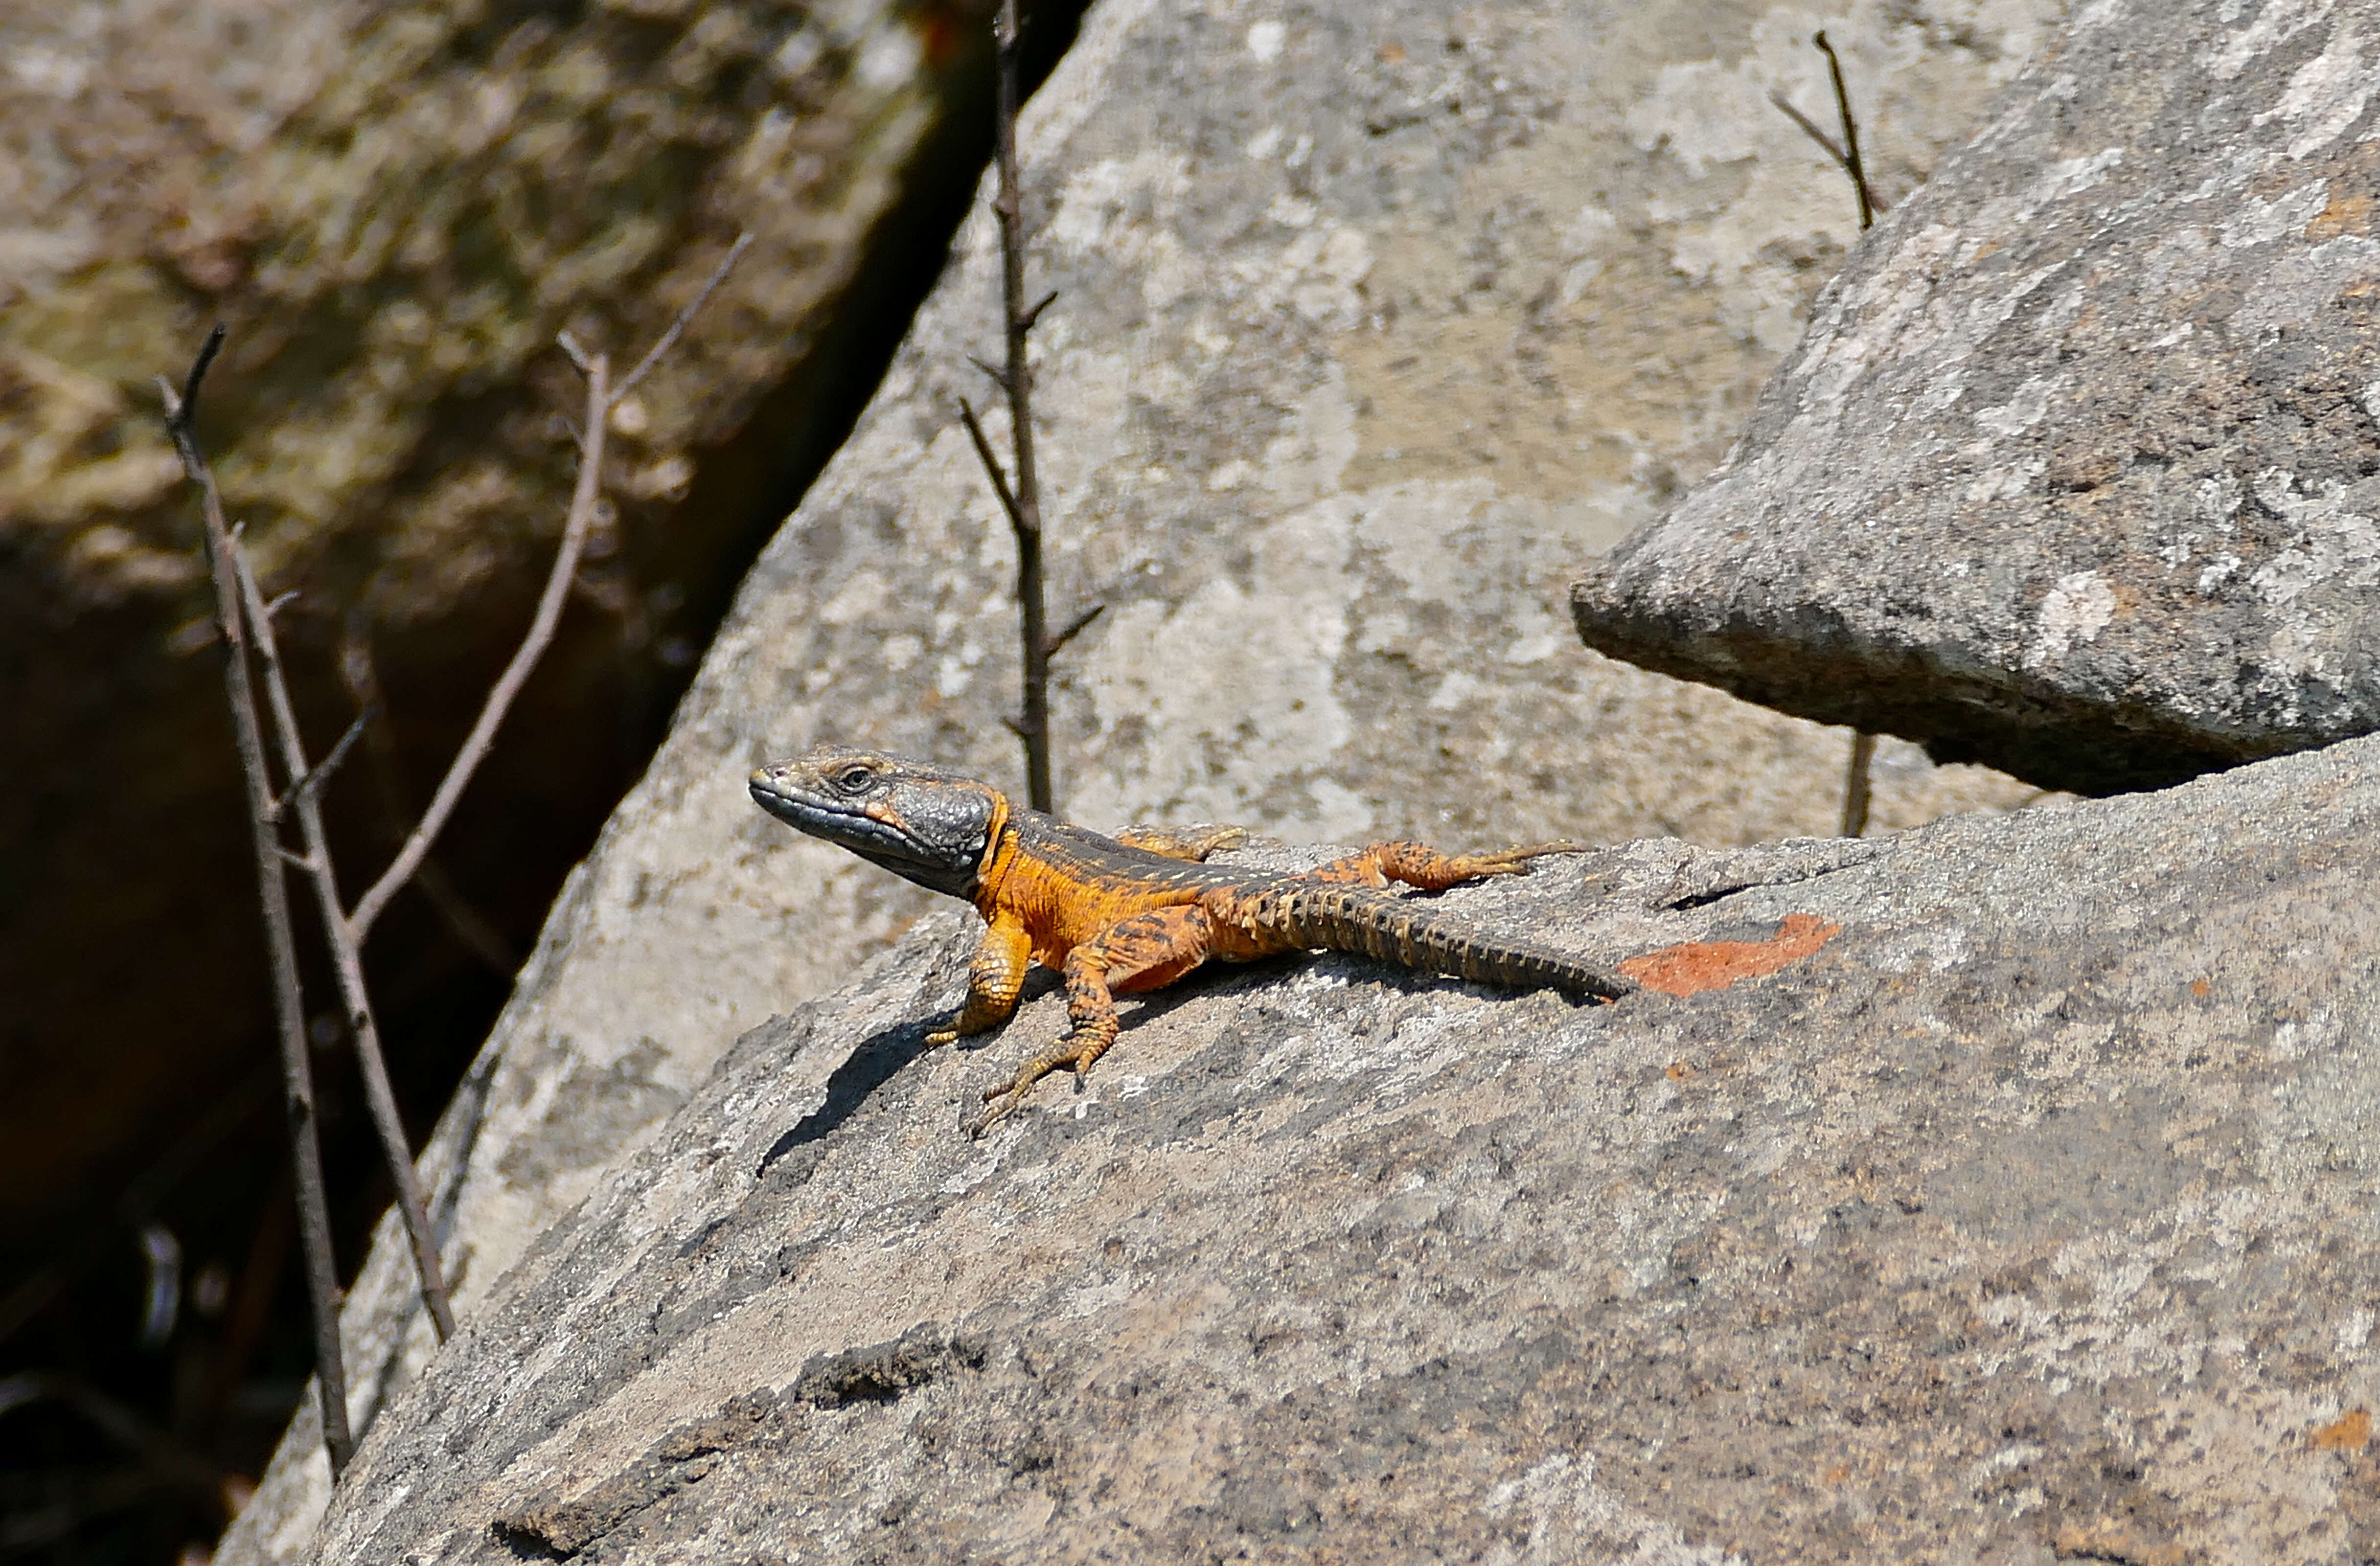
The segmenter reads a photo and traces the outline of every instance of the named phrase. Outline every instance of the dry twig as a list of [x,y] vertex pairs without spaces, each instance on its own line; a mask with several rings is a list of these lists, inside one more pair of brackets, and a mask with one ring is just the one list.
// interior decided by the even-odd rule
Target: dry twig
[[301,1238],[314,1335],[324,1439],[334,1480],[352,1456],[338,1319],[340,1301],[319,1144],[319,1114],[306,1044],[304,1014],[274,800],[248,662],[247,633],[229,533],[213,475],[194,435],[192,420],[199,391],[224,341],[225,328],[219,323],[209,335],[178,394],[161,377],[168,429],[188,479],[200,492],[225,662],[226,691],[248,800],[259,893],[266,929]]
[[316,892],[318,913],[328,941],[345,1016],[355,1049],[369,1111],[396,1196],[399,1211],[414,1256],[423,1297],[441,1343],[453,1335],[454,1320],[439,1253],[429,1224],[412,1154],[390,1084],[356,939],[341,906],[336,874],[316,790],[309,787],[336,765],[371,715],[360,714],[322,766],[310,770],[268,610],[237,537],[231,540],[232,558],[259,656],[285,773],[300,780],[283,795],[284,815],[294,806],[304,852],[300,863]]
[[1027,307],[1025,295],[1024,240],[1015,135],[1021,89],[1021,33],[1016,0],[1002,0],[994,24],[997,59],[996,147],[999,188],[993,203],[1001,237],[1005,365],[1002,370],[977,361],[1007,396],[1016,468],[1012,489],[971,407],[961,402],[963,418],[1012,526],[1018,547],[1017,590],[1023,666],[1021,715],[1008,724],[1025,744],[1029,800],[1038,810],[1054,810],[1049,741],[1048,683],[1052,643],[1048,632],[1042,559],[1042,530],[1031,413],[1032,375],[1027,354],[1027,334],[1054,293]]
[[[316,1113],[288,907],[285,864],[303,870],[313,884],[370,1114],[395,1187],[428,1309],[441,1342],[452,1335],[455,1321],[412,1155],[391,1088],[361,962],[361,945],[388,901],[418,873],[523,686],[552,639],[595,516],[609,412],[665,355],[750,243],[743,235],[624,383],[612,385],[607,357],[586,353],[564,333],[561,344],[586,374],[588,390],[577,470],[563,537],[528,631],[492,690],[432,800],[386,870],[348,912],[344,912],[320,805],[321,789],[376,715],[370,702],[320,766],[310,766],[271,621],[282,599],[267,602],[223,513],[216,486],[189,424],[198,391],[224,340],[220,324],[209,337],[179,394],[164,383],[167,423],[188,476],[200,491],[226,662],[227,689],[245,777],[274,978],[303,1239],[314,1321],[326,1440],[335,1477],[352,1454],[338,1332],[339,1300],[320,1159]],[[261,664],[287,790],[275,799],[247,660],[251,639]],[[293,855],[280,842],[279,826],[294,816],[304,850]]]
[[[1843,169],[1853,187],[1863,233],[1872,227],[1884,204],[1875,197],[1867,181],[1859,145],[1858,131],[1840,59],[1823,30],[1814,35],[1813,43],[1827,58],[1843,134],[1840,144],[1780,94],[1772,91],[1769,102],[1791,118]],[[1855,731],[1846,774],[1840,832],[1844,837],[1861,837],[1866,829],[1872,800],[1872,765],[1876,738],[1872,733]]]

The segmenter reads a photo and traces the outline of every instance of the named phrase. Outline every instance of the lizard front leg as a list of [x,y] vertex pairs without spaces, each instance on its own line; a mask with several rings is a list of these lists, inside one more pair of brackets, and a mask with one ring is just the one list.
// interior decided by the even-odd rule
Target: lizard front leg
[[986,1090],[987,1108],[970,1129],[975,1135],[1019,1106],[1035,1083],[1056,1069],[1072,1066],[1079,1080],[1112,1044],[1121,1027],[1112,996],[1159,988],[1200,965],[1212,952],[1213,929],[1208,912],[1196,904],[1157,908],[1125,918],[1069,953],[1063,965],[1071,1031],[1054,1046],[1029,1060],[1010,1082]]
[[1524,872],[1533,859],[1552,855],[1587,852],[1585,845],[1560,842],[1481,854],[1449,856],[1421,843],[1395,841],[1374,844],[1357,854],[1326,864],[1309,873],[1316,880],[1384,888],[1391,880],[1427,892],[1437,892],[1474,879]]
[[986,1031],[1005,1022],[1015,1010],[1030,961],[1031,937],[1021,920],[1004,911],[991,922],[969,966],[966,1002],[946,1026],[929,1033],[926,1042],[929,1047],[950,1043],[960,1038]]

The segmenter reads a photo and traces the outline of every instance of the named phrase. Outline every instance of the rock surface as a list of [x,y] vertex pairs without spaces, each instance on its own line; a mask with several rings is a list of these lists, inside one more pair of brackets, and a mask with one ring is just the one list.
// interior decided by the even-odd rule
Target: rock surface
[[1348,1560],[2362,1560],[2380,1544],[2370,1415],[2380,1392],[2373,1300],[2380,1283],[2380,739],[2269,762],[2159,795],[1939,823],[1879,843],[1809,842],[1723,853],[1645,841],[1446,896],[1455,911],[1628,966],[1646,990],[1609,1008],[1488,993],[1343,958],[1301,959],[1195,978],[1144,1003],[1081,1094],[1057,1079],[982,1143],[957,1129],[978,1088],[1062,1028],[1062,997],[1046,990],[980,1050],[920,1052],[922,1020],[954,999],[973,936],[963,914],[929,921],[850,988],[750,1031],[655,1140],[536,1244],[442,1357],[382,1415],[306,1559],[330,1561]]
[[[1576,567],[1713,461],[1856,227],[1841,177],[1766,100],[1775,85],[1817,113],[1827,91],[1807,15],[1761,5],[1263,5],[1109,0],[1030,108],[1024,127],[1033,290],[1061,290],[1037,334],[1054,621],[1098,601],[1108,611],[1061,659],[1055,700],[1061,806],[1093,826],[1159,818],[1238,820],[1298,840],[1414,832],[1452,844],[1674,833],[1719,844],[1832,830],[1847,738],[1581,652],[1560,615]],[[861,426],[758,565],[654,765],[571,886],[431,1158],[448,1189],[466,1313],[528,1244],[705,1078],[731,1038],[799,999],[834,989],[926,909],[926,897],[761,817],[743,791],[747,768],[825,737],[902,748],[1013,783],[1022,767],[1001,717],[1015,703],[1012,542],[954,414],[984,387],[965,356],[995,351],[992,233],[977,220]],[[1867,93],[1889,197],[1911,188],[2019,65],[2050,5],[1858,6],[1828,24]],[[359,1413],[414,1373],[429,1349],[399,1253],[382,1243],[355,1292],[348,1362]],[[304,1414],[224,1559],[289,1559],[328,1487]],[[1905,746],[1881,770],[1878,825],[2024,800],[2027,790],[1976,769],[1933,769]]]
[[1658,525],[1614,552],[1576,590],[1575,619],[1590,646],[1797,713],[1907,736],[2053,787],[2101,792],[2156,784],[2380,726],[2380,240],[2370,232],[2380,146],[2366,54],[2380,19],[2373,1],[2115,0],[2089,6],[2004,101],[1993,125],[1892,214],[1827,292],[1806,336],[1767,391],[1728,466]]

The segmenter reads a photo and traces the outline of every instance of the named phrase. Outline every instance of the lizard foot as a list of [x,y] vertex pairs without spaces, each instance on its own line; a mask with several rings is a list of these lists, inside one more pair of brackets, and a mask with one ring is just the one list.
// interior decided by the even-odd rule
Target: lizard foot
[[1077,1035],[1061,1040],[1057,1045],[1025,1062],[1011,1081],[984,1089],[985,1109],[967,1127],[970,1137],[980,1137],[988,1128],[1015,1111],[1026,1099],[1032,1087],[1043,1077],[1062,1068],[1074,1068],[1079,1083],[1090,1063],[1105,1048]]
[[1457,875],[1463,880],[1527,872],[1536,859],[1550,856],[1591,852],[1588,845],[1563,841],[1493,852],[1455,856],[1445,861],[1444,871]]

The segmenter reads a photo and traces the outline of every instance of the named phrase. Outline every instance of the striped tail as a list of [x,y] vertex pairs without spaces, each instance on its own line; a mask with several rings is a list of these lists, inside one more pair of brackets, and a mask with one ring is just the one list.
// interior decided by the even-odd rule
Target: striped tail
[[1483,938],[1399,895],[1367,888],[1295,882],[1257,893],[1243,906],[1242,917],[1252,929],[1278,938],[1288,946],[1356,953],[1428,972],[1523,989],[1553,988],[1572,994],[1611,1000],[1634,992],[1637,987],[1629,979],[1603,972],[1574,957],[1534,945]]

